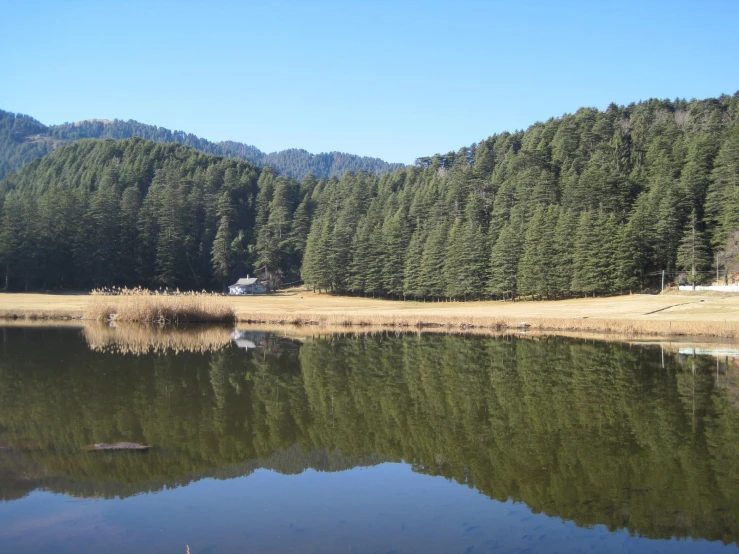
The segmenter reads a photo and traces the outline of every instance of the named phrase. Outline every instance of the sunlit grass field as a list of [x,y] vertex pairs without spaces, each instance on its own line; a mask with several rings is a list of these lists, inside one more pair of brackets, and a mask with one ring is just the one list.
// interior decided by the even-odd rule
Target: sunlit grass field
[[[239,321],[252,323],[313,325],[347,327],[379,326],[396,328],[499,329],[516,327],[525,322],[532,329],[611,332],[620,334],[699,335],[739,338],[739,296],[703,294],[630,295],[613,297],[572,299],[562,301],[406,302],[318,294],[297,289],[269,295],[238,297],[216,297],[219,311],[225,306],[232,307]],[[95,309],[96,296],[81,294],[40,294],[0,293],[0,317],[26,319],[81,319],[112,310],[107,306]]]

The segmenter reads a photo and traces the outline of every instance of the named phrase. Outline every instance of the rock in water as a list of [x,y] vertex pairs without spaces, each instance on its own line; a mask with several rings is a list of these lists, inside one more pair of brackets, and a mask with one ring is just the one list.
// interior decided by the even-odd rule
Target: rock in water
[[150,446],[137,443],[127,442],[120,442],[116,443],[98,443],[87,446],[87,451],[109,451],[132,450],[146,450],[150,449]]

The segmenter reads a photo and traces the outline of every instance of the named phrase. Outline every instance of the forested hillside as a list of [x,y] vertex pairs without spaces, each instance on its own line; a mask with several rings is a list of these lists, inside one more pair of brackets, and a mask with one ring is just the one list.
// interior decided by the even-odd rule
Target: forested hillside
[[0,231],[0,254],[5,270],[6,287],[17,288],[75,289],[118,284],[166,285],[191,289],[212,288],[229,277],[232,266],[245,264],[254,239],[258,168],[238,160],[214,157],[184,146],[130,139],[124,141],[102,140],[83,140],[58,149],[40,160],[33,161],[17,174],[12,174],[0,184],[0,195],[3,204]]
[[625,107],[611,105],[604,111],[582,108],[576,114],[535,124],[523,132],[503,133],[453,153],[420,159],[416,165],[379,178],[365,175],[349,175],[316,188],[311,198],[314,214],[301,273],[306,282],[321,289],[404,298],[497,298],[530,295],[547,298],[633,291],[658,287],[664,269],[669,279],[701,282],[716,274],[713,260],[718,253],[720,272],[737,271],[736,231],[739,227],[739,94],[735,95],[700,101],[650,101]]
[[278,152],[264,153],[254,146],[232,141],[212,142],[183,131],[175,131],[130,120],[91,120],[47,126],[30,117],[0,110],[0,179],[10,171],[20,168],[26,162],[41,157],[56,147],[84,138],[110,138],[119,140],[138,137],[159,142],[182,144],[210,154],[241,159],[263,167],[273,167],[279,174],[301,179],[309,173],[319,177],[342,176],[345,172],[362,170],[372,173],[382,174],[400,168],[403,164],[389,163],[377,158],[365,157],[339,152],[312,154],[302,149],[290,149]]
[[54,142],[47,134],[48,128],[31,117],[19,114],[13,114],[0,110],[0,179],[11,171],[20,167],[29,161],[43,156],[54,148]]
[[317,289],[345,293],[416,299],[541,297],[546,298],[615,293],[659,288],[662,270],[669,281],[702,282],[716,276],[716,260],[721,276],[739,271],[739,94],[700,101],[653,101],[599,110],[589,108],[513,133],[503,133],[448,154],[419,159],[416,164],[379,177],[362,171],[328,179],[305,178],[300,182],[245,163],[208,156],[183,146],[158,144],[137,139],[118,142],[86,140],[59,149],[0,182],[4,204],[0,234],[0,257],[11,288],[32,287],[63,288],[118,284],[166,285],[187,288],[219,288],[228,279],[266,267],[276,280],[286,283],[300,279]]

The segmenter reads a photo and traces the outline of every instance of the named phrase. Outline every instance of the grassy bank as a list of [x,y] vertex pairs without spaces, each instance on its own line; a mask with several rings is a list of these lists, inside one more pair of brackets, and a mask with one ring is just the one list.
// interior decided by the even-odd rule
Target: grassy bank
[[347,297],[337,297],[300,292],[294,294],[234,299],[237,318],[244,323],[277,325],[284,324],[347,328],[443,329],[454,331],[498,331],[526,326],[529,330],[548,330],[575,332],[595,332],[628,335],[674,336],[678,335],[739,338],[739,297],[723,295],[672,294],[668,295],[630,295],[615,297],[533,302],[443,302],[439,303],[399,302]]
[[[195,301],[212,303],[223,309],[223,317],[232,317],[244,323],[277,325],[287,324],[345,328],[444,329],[464,331],[512,329],[525,322],[530,330],[551,330],[663,336],[685,335],[739,338],[739,296],[729,296],[686,294],[662,295],[642,295],[535,302],[445,302],[439,303],[403,302],[322,295],[298,291],[287,293],[250,297],[224,297],[208,295]],[[138,304],[133,306],[129,316],[124,314],[123,304],[129,300],[113,296],[30,294],[0,294],[0,318],[41,319],[107,319],[109,314],[116,313],[116,321],[155,321],[162,318],[149,302],[167,302],[172,309],[179,310],[189,301],[187,296],[166,296],[146,300],[145,310]],[[164,315],[164,320],[176,320],[174,315]]]
[[440,329],[455,331],[503,331],[509,329],[523,329],[539,331],[565,331],[610,333],[629,336],[636,335],[665,336],[709,336],[727,338],[739,338],[739,323],[714,321],[680,321],[578,318],[554,317],[532,317],[523,313],[519,316],[492,315],[488,316],[470,316],[446,314],[357,314],[332,314],[296,313],[286,314],[253,312],[238,320],[250,324],[257,324],[313,326],[340,328]]

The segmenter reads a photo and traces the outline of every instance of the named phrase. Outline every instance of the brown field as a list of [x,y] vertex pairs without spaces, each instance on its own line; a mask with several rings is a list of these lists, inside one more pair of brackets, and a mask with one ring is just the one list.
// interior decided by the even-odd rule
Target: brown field
[[[658,336],[681,335],[739,338],[739,296],[688,293],[684,294],[642,295],[533,302],[404,302],[323,295],[300,291],[290,291],[271,295],[248,297],[227,297],[227,302],[234,307],[238,321],[255,324],[279,324],[316,325],[324,327],[378,327],[402,329],[431,328],[466,331],[475,330],[498,330],[514,328],[525,321],[531,330],[579,331]],[[0,293],[0,318],[41,319],[82,319],[96,296],[82,295],[27,294]]]

